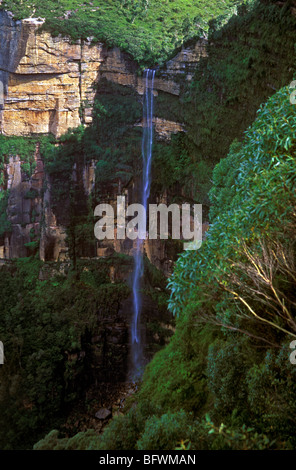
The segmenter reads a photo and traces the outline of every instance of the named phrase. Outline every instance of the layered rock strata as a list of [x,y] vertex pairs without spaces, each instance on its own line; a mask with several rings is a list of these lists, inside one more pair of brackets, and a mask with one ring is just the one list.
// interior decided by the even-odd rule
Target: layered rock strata
[[[86,125],[92,123],[92,111],[98,83],[103,78],[115,84],[131,87],[137,92],[140,101],[144,88],[143,78],[139,75],[137,64],[125,53],[116,48],[109,49],[102,43],[93,44],[91,40],[74,42],[62,36],[52,37],[50,33],[42,30],[43,20],[32,18],[15,22],[9,13],[0,10],[0,83],[4,95],[0,98],[0,133],[7,136],[41,135],[50,133],[57,137],[82,124]],[[10,190],[7,211],[12,231],[0,240],[0,259],[8,259],[25,256],[30,253],[32,243],[36,238],[34,234],[40,234],[40,257],[44,260],[63,261],[67,259],[66,226],[59,223],[51,207],[51,194],[49,177],[45,174],[38,147],[35,156],[36,169],[32,176],[28,177],[23,169],[23,164],[18,155],[6,156],[4,189]],[[182,81],[190,80],[200,57],[205,55],[205,41],[201,40],[188,48],[184,48],[157,73],[154,85],[155,94],[162,92],[178,97]],[[171,135],[185,130],[183,124],[156,115],[154,119],[155,130],[159,140],[169,140]],[[171,260],[166,258],[164,244],[152,242],[144,246],[151,261],[166,273],[170,272]],[[84,166],[78,176],[81,180],[85,198],[89,195],[95,182],[95,161]],[[96,255],[102,257],[113,251],[132,254],[133,246],[125,246],[116,240],[111,247],[98,247]]]
[[[70,39],[61,36],[53,37],[48,32],[40,30],[44,21],[32,18],[15,22],[5,11],[0,11],[0,37],[1,41],[0,68],[0,79],[4,85],[4,102],[1,110],[0,123],[0,132],[7,135],[53,134],[58,137],[70,129],[82,124],[89,124],[92,120],[92,110],[95,94],[95,87],[100,78],[105,78],[113,83],[133,87],[141,96],[144,86],[142,77],[138,75],[138,67],[127,54],[121,52],[118,48],[108,49],[101,43],[92,44],[91,40],[72,43]],[[180,93],[180,77],[190,80],[197,62],[205,53],[205,42],[201,40],[194,45],[183,49],[159,71],[155,80],[155,92],[162,91],[175,95]],[[174,131],[173,122],[169,123],[165,131],[163,121],[162,130],[168,134]],[[176,123],[177,132],[182,124]]]

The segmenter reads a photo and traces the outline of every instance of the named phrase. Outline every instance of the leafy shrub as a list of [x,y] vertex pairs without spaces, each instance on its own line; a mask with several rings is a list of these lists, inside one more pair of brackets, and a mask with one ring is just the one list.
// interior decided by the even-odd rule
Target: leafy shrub
[[112,420],[105,430],[97,447],[100,450],[132,450],[136,449],[136,444],[139,437],[142,433],[144,429],[147,417],[151,415],[153,411],[156,412],[161,412],[156,406],[156,408],[147,400],[143,399],[139,404],[131,404],[129,410],[125,415],[119,416]]
[[250,354],[250,349],[245,338],[237,338],[236,341],[223,342],[219,340],[210,345],[209,350],[207,369],[208,386],[215,398],[215,415],[222,419],[232,414],[233,410],[240,413],[245,409],[246,403],[246,375],[249,368],[254,362],[254,356]]
[[[226,426],[223,423],[219,425],[215,425],[212,421],[208,414],[206,417],[205,427],[208,428],[209,440],[211,443],[211,449],[214,450],[220,449],[233,450],[260,450],[273,449],[275,444],[275,440],[270,440],[267,435],[258,433],[254,431],[254,428],[248,427],[244,424],[239,428]],[[214,439],[209,439],[210,437],[214,438]]]
[[84,432],[79,433],[69,439],[65,438],[59,438],[59,431],[53,430],[34,445],[33,450],[91,450],[94,444],[98,442],[99,438],[95,431],[91,430]]
[[192,440],[193,434],[192,417],[183,411],[177,411],[179,412],[163,414],[161,417],[153,416],[148,419],[145,424],[145,429],[137,443],[137,449],[142,450],[170,450],[175,449],[176,445],[181,439],[185,440],[187,439]]
[[296,412],[295,405],[295,377],[296,371],[294,365],[290,363],[289,356],[291,352],[287,344],[283,344],[280,350],[268,350],[261,364],[255,365],[249,369],[246,379],[247,383],[248,399],[249,405],[255,418],[257,428],[286,443],[287,447],[294,448],[296,444],[295,425],[295,416]]
[[[221,204],[221,182],[215,179],[211,195],[217,194],[217,202],[221,209],[213,219],[207,238],[200,250],[182,253],[176,264],[175,270],[169,282],[169,286],[171,290],[171,308],[176,313],[182,311],[186,297],[192,297],[191,301],[194,302],[194,295],[200,293],[199,286],[206,291],[209,284],[218,288],[225,275],[231,271],[230,267],[236,259],[242,260],[241,247],[244,239],[248,246],[258,247],[258,237],[280,235],[280,227],[284,224],[288,225],[293,215],[295,200],[295,161],[293,156],[295,141],[295,106],[291,105],[289,100],[290,92],[286,86],[268,100],[267,104],[261,107],[253,125],[248,129],[243,147],[236,155],[236,162],[233,156],[219,164],[219,168],[236,166],[237,175],[233,186],[233,178],[230,179],[232,195],[231,201],[227,200],[225,210]],[[215,214],[215,208],[211,213]]]

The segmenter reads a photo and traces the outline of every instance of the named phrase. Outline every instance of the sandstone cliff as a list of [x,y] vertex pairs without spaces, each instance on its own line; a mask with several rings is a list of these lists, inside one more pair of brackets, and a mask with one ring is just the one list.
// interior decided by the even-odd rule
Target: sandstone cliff
[[[49,133],[59,136],[68,130],[82,123],[89,124],[92,119],[92,109],[95,93],[95,84],[103,77],[114,83],[135,88],[139,94],[143,94],[143,81],[137,66],[128,55],[123,53],[118,48],[108,49],[103,43],[93,44],[89,41],[78,41],[73,44],[69,39],[61,36],[53,37],[47,32],[40,30],[44,21],[37,19],[28,19],[15,22],[7,13],[0,11],[0,25],[1,49],[0,60],[1,78],[5,88],[4,104],[0,118],[1,133],[8,135],[21,135]],[[161,70],[155,81],[155,93],[160,90],[175,95],[180,93],[180,75],[190,80],[198,59],[205,54],[205,43],[201,42],[179,52],[176,57],[167,63],[165,68]],[[174,132],[174,126],[169,122],[167,132]],[[180,131],[180,124],[176,123],[176,131]]]
[[[0,10],[0,80],[3,84],[4,98],[2,106],[0,100],[0,132],[7,136],[15,135],[20,136],[50,134],[59,137],[70,128],[75,128],[81,124],[88,125],[92,122],[92,112],[97,85],[102,78],[115,84],[134,88],[140,100],[144,87],[143,79],[136,63],[126,54],[115,48],[109,49],[102,43],[92,44],[91,39],[72,43],[70,39],[61,36],[53,37],[47,32],[42,30],[43,20],[32,18],[15,22],[9,13]],[[0,248],[0,258],[8,259],[28,255],[28,248],[24,245],[35,239],[33,234],[40,234],[40,257],[44,260],[63,260],[67,258],[66,233],[66,225],[57,222],[56,216],[51,208],[50,183],[43,167],[43,163],[37,146],[35,154],[36,167],[33,175],[29,178],[22,170],[22,163],[18,155],[7,156],[4,170],[5,176],[4,189],[9,189],[8,216],[11,223],[11,232],[2,241]],[[197,62],[205,53],[205,42],[202,40],[188,48],[184,48],[158,72],[155,81],[155,95],[162,91],[174,96],[179,96],[182,79],[190,80]],[[168,140],[172,134],[185,130],[182,123],[155,116],[155,129],[159,139]],[[79,169],[76,177],[83,181],[85,195],[89,194],[94,183],[94,162]],[[151,260],[159,267],[158,259],[164,257],[164,248],[154,243],[145,248]],[[124,249],[120,244],[113,246],[117,252]],[[165,260],[165,271],[168,272],[170,263]],[[102,256],[106,250],[101,251],[96,254]],[[134,125],[141,126],[141,122]]]

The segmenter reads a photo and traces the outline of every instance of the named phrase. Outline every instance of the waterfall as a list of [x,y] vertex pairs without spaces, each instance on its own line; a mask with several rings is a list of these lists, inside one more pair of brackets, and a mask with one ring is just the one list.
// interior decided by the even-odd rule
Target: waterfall
[[[142,146],[142,151],[143,173],[140,191],[141,195],[141,202],[147,214],[147,206],[150,193],[151,175],[152,148],[153,142],[153,90],[155,70],[145,69],[144,82],[145,86],[143,100],[143,123]],[[137,246],[134,255],[134,261],[133,282],[132,286],[133,294],[133,315],[131,329],[131,346],[132,374],[134,378],[140,375],[143,365],[143,345],[141,339],[140,323],[141,307],[141,296],[139,291],[141,278],[143,274],[143,260],[142,249],[143,239],[137,237]]]

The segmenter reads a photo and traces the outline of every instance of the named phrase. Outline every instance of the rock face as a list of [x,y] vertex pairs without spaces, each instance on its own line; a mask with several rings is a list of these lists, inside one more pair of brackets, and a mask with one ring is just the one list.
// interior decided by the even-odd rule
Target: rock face
[[[70,128],[76,127],[83,122],[88,124],[91,120],[91,112],[89,106],[93,101],[95,92],[92,86],[97,80],[99,68],[103,59],[103,45],[92,46],[86,42],[79,42],[72,44],[68,39],[59,37],[54,38],[47,32],[38,33],[38,29],[43,23],[32,20],[24,20],[16,25],[10,19],[10,24],[6,19],[5,28],[0,25],[4,35],[19,38],[21,52],[12,52],[7,49],[3,52],[4,61],[3,68],[6,75],[4,108],[2,112],[0,125],[2,133],[6,135],[21,135],[49,133],[59,136],[64,133]],[[8,54],[14,59],[5,60]]]
[[0,247],[0,258],[13,258],[25,256],[29,254],[29,248],[25,245],[30,243],[34,237],[34,234],[39,232],[42,210],[43,201],[40,192],[43,185],[44,172],[43,163],[39,155],[38,146],[34,154],[35,162],[35,170],[32,176],[29,178],[22,168],[22,162],[18,156],[10,156],[8,165],[6,164],[4,170],[6,174],[7,182],[7,188],[9,191],[8,217],[11,224],[11,231],[10,236],[5,237],[4,245]]
[[158,137],[158,140],[170,140],[172,134],[175,134],[179,132],[184,132],[185,129],[183,124],[168,120],[161,118],[156,117],[154,121],[155,129],[155,131]]
[[[128,55],[117,48],[109,49],[102,43],[93,44],[89,41],[77,41],[73,44],[67,37],[53,37],[47,32],[42,30],[43,20],[32,18],[20,21],[14,21],[9,13],[0,10],[0,133],[7,136],[24,136],[50,133],[57,137],[82,124],[86,125],[92,123],[92,111],[97,85],[102,78],[112,83],[134,88],[140,102],[144,87],[143,79],[138,73],[138,66]],[[64,261],[67,257],[66,234],[66,223],[57,220],[56,214],[52,211],[50,181],[44,170],[37,145],[35,156],[36,169],[30,178],[23,169],[23,164],[18,155],[6,156],[4,189],[9,189],[8,216],[12,228],[10,234],[0,240],[0,258],[8,259],[28,255],[31,250],[35,232],[40,234],[40,256],[42,260]],[[176,98],[179,94],[182,80],[191,80],[196,65],[201,56],[205,56],[205,41],[201,40],[188,48],[184,48],[157,73],[154,85],[154,93],[168,93]],[[169,140],[172,134],[186,130],[182,123],[155,116],[154,121],[156,134],[159,140]],[[156,243],[151,243],[144,248],[151,261],[168,274],[172,262],[166,258],[163,247]],[[83,197],[89,195],[95,183],[95,161],[85,165],[76,176],[81,182]],[[98,247],[97,257],[106,256],[110,250],[131,254],[133,247],[117,243],[111,247]],[[1,97],[1,85],[5,95]]]
[[109,410],[105,408],[101,408],[98,412],[95,413],[95,417],[100,420],[104,420],[110,418],[112,414],[113,413]]
[[[10,14],[0,10],[0,133],[6,136],[23,136],[52,134],[57,137],[78,126],[91,124],[94,100],[100,80],[132,88],[137,101],[141,102],[145,84],[138,72],[138,66],[130,57],[117,48],[109,49],[102,43],[93,44],[89,41],[78,41],[74,43],[64,37],[53,37],[47,32],[39,30],[44,21],[37,19],[14,21]],[[4,181],[0,190],[8,190],[7,217],[11,225],[11,231],[0,238],[0,263],[15,258],[27,256],[37,250],[39,240],[39,256],[45,263],[39,274],[39,279],[47,279],[51,272],[51,261],[58,261],[59,274],[69,270],[69,252],[67,244],[67,207],[56,209],[53,202],[53,193],[50,176],[46,173],[38,142],[34,154],[34,171],[28,175],[27,166],[18,155],[5,155],[3,171]],[[86,354],[90,354],[92,372],[98,381],[125,380],[128,362],[130,321],[133,308],[132,296],[119,303],[113,313],[106,308],[98,312],[98,326],[96,334],[90,340],[90,352],[69,351],[68,361],[83,360]],[[155,95],[165,93],[177,98],[180,93],[182,79],[190,80],[198,60],[206,53],[204,40],[194,45],[183,49],[162,69],[157,71],[154,90]],[[158,348],[164,345],[171,333],[167,311],[162,312],[156,301],[145,294],[143,298],[143,321],[141,336],[145,345],[145,357],[149,360]],[[107,258],[110,283],[121,282],[128,284],[133,268],[131,264],[124,268],[110,258],[111,254],[123,254],[132,255],[136,242],[115,239],[105,243],[99,243],[90,258]],[[171,273],[173,261],[167,245],[156,240],[147,240],[143,246],[149,260],[166,275]],[[80,200],[87,200],[95,184],[96,161],[90,161],[70,170],[79,190]],[[154,120],[155,130],[159,140],[169,140],[174,133],[185,131],[183,123],[155,115]],[[135,201],[135,184],[133,180],[126,188],[118,187],[118,194],[126,194],[128,205]],[[149,278],[146,285],[150,282],[157,297],[157,289]],[[111,193],[115,206],[117,194]],[[98,420],[109,418],[100,414]],[[138,121],[133,126],[143,126]],[[4,153],[0,147],[0,157]]]
[[[47,32],[39,30],[44,21],[31,18],[14,22],[6,12],[0,11],[0,67],[1,71],[0,79],[4,85],[4,105],[0,117],[0,131],[6,135],[21,135],[53,133],[57,137],[82,123],[89,124],[92,120],[92,109],[95,93],[94,87],[100,78],[105,78],[114,83],[133,87],[141,96],[144,86],[143,79],[137,73],[138,68],[128,55],[121,52],[118,48],[108,49],[101,43],[93,44],[88,41],[77,41],[73,44],[65,37],[53,37]],[[155,80],[155,91],[162,91],[175,95],[180,93],[179,75],[191,78],[197,61],[205,54],[205,44],[202,40],[195,45],[183,50],[161,70]],[[170,133],[173,127],[170,122],[165,133]],[[180,124],[176,124],[179,131]]]
[[[28,38],[22,26],[22,21],[13,21],[10,15],[1,9],[0,14],[0,43],[1,47],[0,62],[0,71],[1,93],[7,95],[8,89],[9,74],[15,70],[19,62],[25,53],[26,43]],[[1,96],[0,106],[0,110],[3,111],[3,96]]]
[[[202,39],[195,44],[187,48],[183,48],[176,56],[165,65],[165,67],[159,70],[154,82],[154,87],[155,91],[163,91],[175,95],[179,95],[181,87],[180,82],[180,76],[186,80],[191,80],[196,66],[201,57],[206,56],[206,41]],[[143,78],[137,74],[137,67],[130,59],[127,54],[122,53],[117,47],[110,50],[101,66],[100,71],[101,76],[115,83],[126,86],[131,86],[137,90],[139,94],[143,94],[144,86]]]

